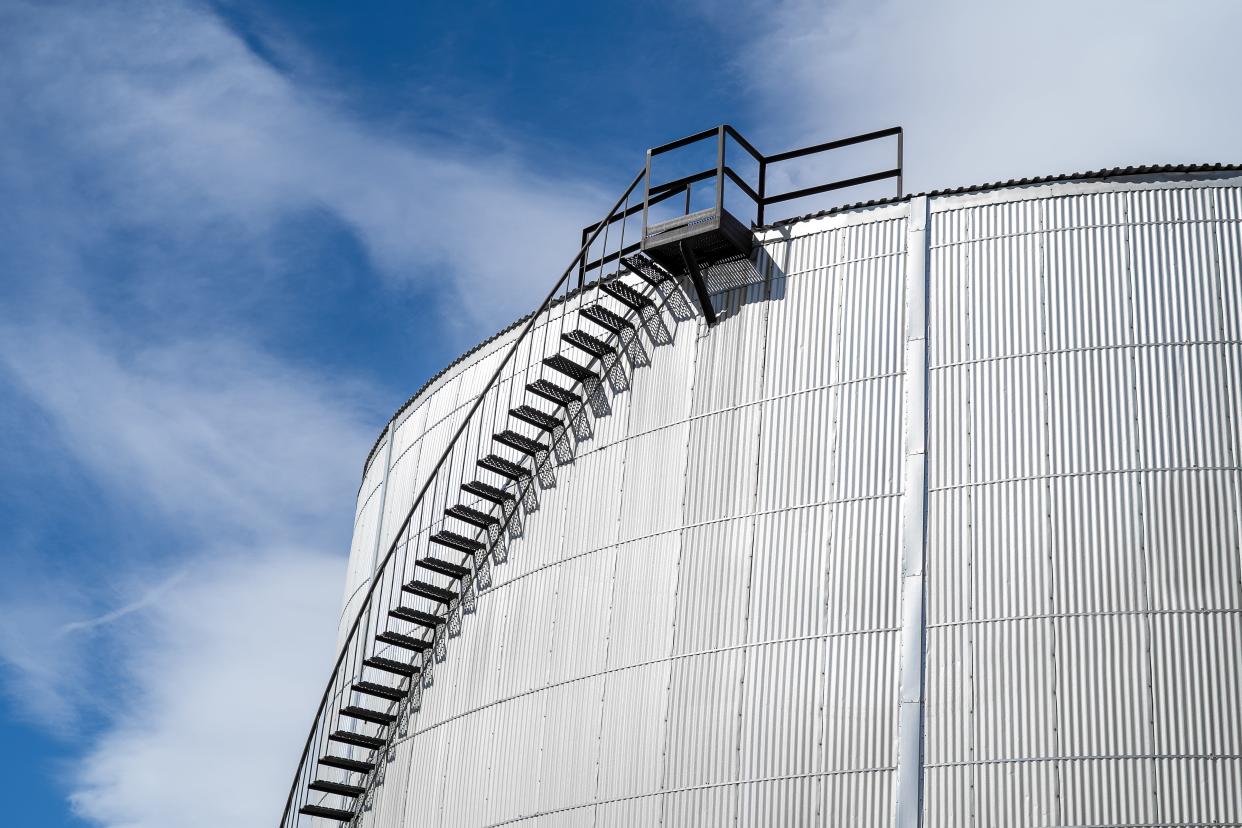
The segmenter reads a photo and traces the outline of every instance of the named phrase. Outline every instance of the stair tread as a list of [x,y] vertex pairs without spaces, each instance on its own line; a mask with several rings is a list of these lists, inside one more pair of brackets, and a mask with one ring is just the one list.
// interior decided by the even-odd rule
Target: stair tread
[[450,590],[416,579],[402,585],[403,591],[447,604],[459,596],[458,594]]
[[656,288],[663,282],[674,278],[672,274],[662,268],[646,256],[631,255],[621,259],[623,265],[629,270]]
[[529,384],[526,387],[528,391],[548,401],[563,407],[580,401],[581,397],[572,391],[545,379],[541,379]]
[[431,645],[428,641],[409,635],[392,631],[385,631],[376,636],[377,641],[421,653],[430,649]]
[[391,701],[398,701],[405,697],[405,691],[403,690],[374,682],[366,681],[359,681],[352,684],[352,689],[357,692],[385,699]]
[[446,515],[480,528],[487,528],[500,524],[499,519],[488,513],[463,505],[455,505],[446,510]]
[[366,748],[371,749],[376,749],[385,745],[385,740],[379,737],[360,734],[342,730],[336,730],[329,736],[329,740]]
[[548,445],[511,430],[506,430],[493,435],[493,440],[530,456],[534,456],[549,449]]
[[473,481],[462,485],[462,490],[499,505],[515,500],[515,496],[505,490],[480,481]]
[[326,766],[357,773],[368,773],[374,768],[374,764],[371,762],[330,755],[324,755],[319,758],[319,763]]
[[579,329],[575,329],[561,334],[562,340],[595,358],[602,358],[614,352],[613,348],[603,341],[592,335]]
[[615,280],[600,285],[602,290],[632,309],[640,311],[653,305],[651,299],[623,282]]
[[[416,566],[455,579],[460,580],[470,573],[470,568],[462,564],[456,563],[429,556],[416,560]],[[485,544],[477,544],[476,549],[485,549]]]
[[395,721],[395,714],[375,710],[355,705],[348,705],[340,710],[341,715],[377,724],[388,725]]
[[632,330],[634,326],[629,321],[600,304],[593,304],[579,310],[580,314],[589,320],[615,334],[619,334],[628,329]]
[[594,379],[598,379],[598,374],[578,363],[561,354],[555,354],[542,360],[544,365],[579,382],[583,382]]
[[365,787],[326,780],[316,780],[308,785],[308,789],[311,790],[353,798],[359,797],[365,793]]
[[530,476],[530,471],[521,465],[495,454],[491,454],[479,460],[476,465],[511,480],[518,481]]
[[407,677],[411,677],[418,674],[421,669],[417,666],[400,661],[379,656],[373,656],[364,660],[363,664],[368,667]]
[[430,629],[434,629],[444,623],[444,619],[439,616],[409,607],[399,606],[388,609],[389,616],[409,623],[413,623]]
[[308,816],[332,819],[343,822],[348,822],[354,818],[354,813],[351,811],[310,804],[300,807],[300,813]]
[[430,537],[430,541],[445,546],[462,551],[471,552],[483,548],[485,544],[472,538],[447,530],[443,530]]
[[523,405],[510,410],[510,415],[545,432],[551,432],[561,424],[560,420],[554,416],[528,405]]

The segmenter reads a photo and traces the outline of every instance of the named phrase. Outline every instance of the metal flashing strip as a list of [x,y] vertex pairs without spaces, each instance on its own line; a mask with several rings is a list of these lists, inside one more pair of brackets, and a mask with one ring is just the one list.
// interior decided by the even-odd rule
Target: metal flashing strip
[[892,828],[917,828],[922,825],[923,759],[925,636],[925,598],[924,567],[926,543],[926,478],[928,357],[927,340],[928,318],[927,302],[928,198],[915,196],[909,203],[906,250],[905,391],[903,398],[903,486],[901,520],[902,555],[901,628],[899,635],[898,720],[892,815]]

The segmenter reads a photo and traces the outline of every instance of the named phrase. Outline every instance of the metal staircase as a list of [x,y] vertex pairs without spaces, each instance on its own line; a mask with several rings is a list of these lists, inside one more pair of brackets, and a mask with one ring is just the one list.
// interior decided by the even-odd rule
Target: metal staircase
[[[552,443],[569,427],[571,418],[582,415],[581,399],[594,391],[604,369],[596,364],[619,353],[621,336],[636,329],[628,315],[651,306],[650,297],[615,280],[602,284],[602,298],[578,310],[583,325],[561,335],[561,340],[585,354],[585,361],[576,361],[559,352],[542,360],[548,374],[525,387],[527,398],[507,412],[511,425],[491,435],[491,441],[521,455],[521,463],[490,452],[476,463],[486,475],[460,485],[461,493],[472,496],[443,510],[443,528],[427,537],[428,550],[415,560],[416,577],[400,585],[406,599],[386,611],[389,618],[412,627],[416,631],[383,628],[376,635],[361,663],[363,670],[348,688],[355,701],[340,707],[338,716],[355,727],[332,732],[317,763],[336,772],[334,779],[318,776],[307,783],[307,790],[319,796],[299,806],[299,814],[347,823],[353,819],[400,715],[399,708],[422,678],[421,656],[437,647],[436,633],[449,622],[449,609],[476,578],[476,562],[502,540],[503,529],[540,465],[548,462]],[[628,268],[641,269],[654,284],[676,279],[639,253],[623,260]],[[396,650],[412,653],[413,657],[395,658]],[[340,755],[345,751],[362,752],[363,756]],[[607,307],[609,299],[616,300],[616,307]]]
[[[505,561],[509,534],[534,507],[533,494],[557,460],[558,447],[578,432],[623,356],[632,359],[639,331],[651,323],[662,303],[681,298],[681,286],[691,287],[707,324],[716,322],[704,275],[715,262],[748,258],[754,235],[724,211],[724,182],[742,179],[724,163],[725,136],[733,135],[761,164],[757,191],[744,188],[756,200],[760,221],[764,204],[836,187],[832,185],[773,196],[764,195],[764,165],[854,140],[764,158],[729,127],[722,127],[649,151],[647,163],[600,223],[584,229],[582,246],[535,312],[526,318],[467,412],[452,414],[446,446],[422,483],[363,594],[321,699],[286,801],[280,828],[298,828],[303,817],[354,824],[383,773],[393,740],[405,735],[411,712],[420,709],[424,690],[431,688],[434,668],[448,657],[448,640],[463,633],[463,615],[471,613],[491,582],[491,564]],[[717,168],[655,186],[651,182],[651,156],[712,136],[719,138]],[[502,383],[503,373],[537,324],[573,296],[579,302],[574,314],[566,304],[557,323],[575,325],[553,341],[561,350],[528,361],[532,364]],[[689,220],[662,223],[658,234],[647,225],[650,208],[684,192]],[[717,209],[709,221],[689,212],[691,185],[715,176]],[[642,212],[641,240],[626,244],[626,220]],[[599,270],[598,283],[586,286],[585,274]],[[604,276],[605,266],[615,262],[623,269]],[[629,203],[643,182],[641,205]],[[866,140],[897,133],[889,130],[856,140]],[[602,242],[598,259],[590,256],[595,242]],[[577,272],[577,290],[570,289],[570,275]],[[731,230],[724,245],[721,228]],[[613,227],[621,234],[609,243]],[[664,240],[676,237],[676,250]]]

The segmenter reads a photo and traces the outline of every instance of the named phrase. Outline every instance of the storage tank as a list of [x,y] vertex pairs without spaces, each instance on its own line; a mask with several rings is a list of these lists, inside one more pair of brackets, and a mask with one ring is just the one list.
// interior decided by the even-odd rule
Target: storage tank
[[[360,661],[381,651],[346,653],[324,710],[360,704],[359,680],[405,689],[370,704],[392,720],[316,726],[304,773],[353,790],[299,793],[292,801],[345,809],[356,826],[1013,826],[1242,824],[1242,366],[1242,176],[1232,167],[1117,170],[911,196],[761,226],[748,261],[704,269],[716,322],[709,326],[685,278],[643,279],[637,269],[581,288],[464,354],[400,408],[370,454],[361,484],[339,644],[404,628],[390,609],[420,597],[401,588],[413,579],[448,589],[442,625],[428,627],[426,652],[389,647],[379,655],[411,666],[410,675],[373,674]],[[557,353],[591,369],[565,406],[530,393]],[[444,517],[463,497],[460,485],[486,477],[515,496],[495,504],[469,493],[471,508],[493,507],[500,524]],[[445,526],[465,540],[461,574],[417,568]],[[336,727],[378,740],[335,747],[369,769],[313,768]],[[489,453],[529,467],[527,486],[476,465]],[[512,415],[524,405],[562,420],[548,429]],[[569,332],[585,331],[611,349],[596,359]],[[494,442],[506,429],[541,447]]]

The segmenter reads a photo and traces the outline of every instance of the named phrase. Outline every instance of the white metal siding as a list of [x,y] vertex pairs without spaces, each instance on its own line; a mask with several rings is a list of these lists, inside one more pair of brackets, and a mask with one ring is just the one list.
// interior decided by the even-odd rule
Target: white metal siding
[[[1058,184],[931,199],[926,234],[909,232],[906,204],[803,221],[765,236],[753,282],[718,294],[719,326],[660,315],[669,337],[651,341],[608,393],[609,413],[596,419],[512,542],[393,751],[361,825],[893,825],[903,615],[902,604],[903,425],[927,375],[925,625],[921,818],[927,826],[1242,824],[1242,471],[1242,190],[1235,181]],[[397,422],[384,527],[391,531],[514,334],[508,333],[447,373]],[[925,239],[928,272],[926,362],[907,377],[907,238]],[[376,528],[380,462],[372,462],[361,487],[344,624],[365,585]],[[571,301],[536,330],[506,373],[520,390],[577,317]]]

